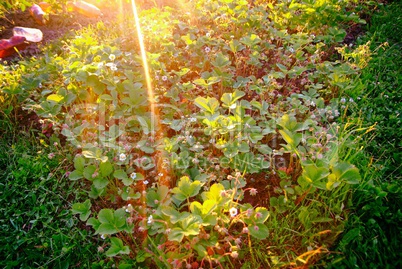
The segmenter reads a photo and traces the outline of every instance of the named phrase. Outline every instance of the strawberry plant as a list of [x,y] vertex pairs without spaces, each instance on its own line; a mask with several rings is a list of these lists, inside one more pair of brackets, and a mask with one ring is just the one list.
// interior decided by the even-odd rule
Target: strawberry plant
[[[64,146],[69,168],[66,177],[82,191],[82,199],[71,206],[71,212],[92,232],[100,253],[106,258],[93,266],[186,268],[217,267],[239,268],[243,266],[285,267],[308,266],[317,260],[320,253],[327,252],[344,226],[351,188],[361,182],[359,170],[351,163],[353,134],[359,130],[342,123],[356,105],[352,98],[343,96],[364,87],[358,74],[366,65],[371,54],[366,45],[355,49],[340,44],[347,34],[344,25],[363,22],[352,10],[349,1],[299,2],[278,1],[274,4],[262,1],[198,0],[181,5],[141,10],[139,18],[128,12],[111,24],[101,22],[76,32],[76,37],[64,41],[55,54],[45,52],[43,56],[4,69],[12,73],[1,75],[11,82],[1,90],[1,98],[7,97],[3,110],[5,115],[10,115],[14,105],[20,102],[39,117],[46,136]],[[31,76],[22,76],[29,67]],[[142,27],[136,29],[136,18]],[[109,35],[104,33],[113,28],[114,32]],[[147,53],[139,53],[144,46]]]

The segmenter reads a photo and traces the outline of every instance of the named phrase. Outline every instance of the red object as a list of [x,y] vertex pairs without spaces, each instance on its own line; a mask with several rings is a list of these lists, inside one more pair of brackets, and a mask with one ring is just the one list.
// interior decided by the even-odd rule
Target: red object
[[38,24],[43,25],[47,23],[45,16],[46,14],[39,5],[35,4],[29,9],[29,11],[31,15]]
[[16,48],[20,50],[23,50],[27,45],[25,37],[19,36],[14,36],[9,39],[4,39],[0,40],[0,58],[4,58],[11,55],[15,53],[17,51],[13,48]]

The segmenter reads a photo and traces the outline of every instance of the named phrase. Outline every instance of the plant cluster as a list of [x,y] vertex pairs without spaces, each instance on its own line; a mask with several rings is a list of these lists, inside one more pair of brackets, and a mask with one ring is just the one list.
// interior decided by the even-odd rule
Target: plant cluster
[[[12,81],[1,90],[8,97],[3,110],[10,114],[17,100],[41,117],[43,133],[52,139],[60,138],[60,143],[66,151],[73,151],[72,167],[66,176],[89,195],[83,201],[72,206],[72,212],[88,225],[102,241],[98,251],[120,259],[103,261],[94,266],[108,266],[116,262],[120,268],[156,266],[165,268],[236,267],[263,264],[268,267],[310,264],[319,253],[325,252],[342,229],[351,185],[359,183],[360,177],[357,168],[348,161],[349,129],[337,123],[337,119],[346,116],[354,100],[339,95],[363,87],[356,75],[365,61],[364,46],[348,52],[340,46],[347,32],[337,25],[362,22],[358,16],[348,9],[348,1],[309,2],[296,4],[283,1],[274,4],[263,1],[199,1],[187,3],[188,12],[177,12],[171,8],[142,10],[140,23],[147,51],[153,90],[146,88],[148,71],[143,69],[138,38],[130,12],[116,27],[116,35],[105,35],[108,29],[101,23],[78,32],[75,38],[37,59],[2,68],[2,77]],[[31,68],[31,77],[21,78],[27,67]],[[266,194],[266,200],[256,199],[260,193]]]
[[3,243],[0,248],[1,256],[0,267],[5,268],[52,268],[89,267],[91,261],[87,260],[88,255],[92,257],[94,261],[100,258],[88,232],[79,228],[79,222],[73,215],[71,211],[72,202],[79,201],[81,196],[76,188],[67,179],[65,173],[68,166],[68,161],[65,157],[64,151],[55,140],[50,146],[46,137],[37,130],[32,129],[25,133],[20,132],[18,125],[0,117],[1,121],[0,160],[0,201],[2,218],[0,222],[0,238]]
[[[402,232],[399,224],[402,219],[399,205],[402,200],[400,138],[399,128],[401,124],[400,85],[401,62],[400,41],[402,37],[400,30],[402,26],[401,20],[394,20],[399,16],[402,6],[398,2],[383,7],[372,14],[370,23],[366,28],[368,34],[356,41],[358,45],[367,46],[371,54],[371,59],[367,67],[362,70],[361,77],[365,84],[364,90],[349,91],[350,96],[356,101],[357,106],[352,107],[349,118],[359,119],[362,128],[373,124],[376,128],[371,133],[372,137],[367,136],[358,143],[366,150],[354,153],[356,155],[354,163],[358,166],[363,176],[363,181],[354,190],[352,212],[348,221],[344,234],[334,249],[345,254],[341,255],[335,253],[326,258],[326,267],[337,268],[349,268],[354,265],[363,268],[393,268],[400,267],[401,259],[399,248]],[[351,105],[347,101],[345,105]],[[354,140],[358,140],[357,136]]]

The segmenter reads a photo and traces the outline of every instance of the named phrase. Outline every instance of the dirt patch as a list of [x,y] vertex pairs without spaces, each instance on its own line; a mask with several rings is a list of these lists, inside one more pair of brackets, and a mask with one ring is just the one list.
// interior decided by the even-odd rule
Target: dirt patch
[[[42,31],[43,35],[43,41],[36,43],[29,43],[27,47],[21,52],[21,56],[31,56],[40,53],[42,45],[46,44],[67,35],[73,35],[75,31],[87,26],[90,24],[94,24],[100,21],[111,21],[116,19],[116,12],[109,12],[98,18],[88,18],[80,14],[70,13],[60,11],[59,14],[49,14],[49,22],[45,25],[38,25],[30,14],[28,10],[23,11],[17,10],[18,11],[7,13],[4,17],[0,17],[0,39],[10,39],[13,35],[12,28],[19,26],[21,27],[36,28]],[[18,54],[13,55],[5,58],[2,60],[11,60],[19,58]]]

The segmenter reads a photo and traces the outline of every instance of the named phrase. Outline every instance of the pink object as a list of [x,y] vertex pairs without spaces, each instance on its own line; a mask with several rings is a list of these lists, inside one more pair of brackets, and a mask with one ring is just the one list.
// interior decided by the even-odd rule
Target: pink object
[[45,16],[45,13],[39,5],[35,4],[29,9],[29,11],[31,15],[38,24],[43,25],[47,23]]

